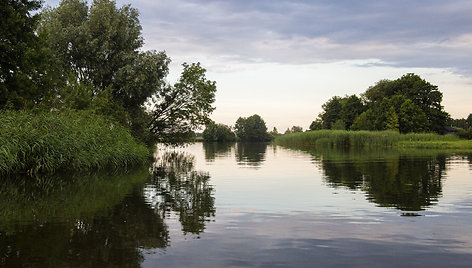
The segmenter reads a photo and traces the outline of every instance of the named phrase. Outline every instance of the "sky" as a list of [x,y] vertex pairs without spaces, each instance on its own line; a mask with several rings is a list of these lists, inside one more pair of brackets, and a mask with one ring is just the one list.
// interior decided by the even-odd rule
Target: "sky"
[[[270,131],[274,126],[281,132],[295,124],[306,129],[322,110],[321,105],[334,96],[358,95],[382,79],[394,80],[408,73],[414,73],[438,87],[443,94],[443,107],[454,118],[465,118],[472,110],[472,1],[468,0],[355,0],[179,0],[117,0],[117,6],[128,4],[139,10],[145,44],[143,50],[165,51],[172,60],[168,82],[176,82],[181,72],[183,62],[200,62],[207,71],[207,78],[217,82],[215,109],[211,117],[217,122],[233,126],[237,118],[259,114],[265,121]],[[46,0],[44,5],[58,6],[59,0]]]

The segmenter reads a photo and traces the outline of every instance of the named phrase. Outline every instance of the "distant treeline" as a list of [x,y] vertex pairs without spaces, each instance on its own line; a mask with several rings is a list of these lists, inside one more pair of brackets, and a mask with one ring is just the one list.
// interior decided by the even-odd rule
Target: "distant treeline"
[[273,140],[274,136],[273,132],[268,133],[265,121],[259,115],[255,114],[246,118],[242,117],[239,117],[236,122],[233,131],[231,127],[223,124],[218,124],[214,122],[210,122],[206,127],[203,133],[203,139],[206,141],[215,141],[219,142],[230,141],[237,141],[235,140],[250,142],[260,142],[269,141]]

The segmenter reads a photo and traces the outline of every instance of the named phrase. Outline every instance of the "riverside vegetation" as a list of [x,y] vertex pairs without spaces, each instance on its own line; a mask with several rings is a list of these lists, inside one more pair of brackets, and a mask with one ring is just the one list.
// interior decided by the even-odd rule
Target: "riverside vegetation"
[[205,78],[206,70],[198,63],[184,63],[180,79],[174,84],[169,84],[165,79],[168,74],[170,61],[165,52],[147,51],[142,50],[144,42],[137,10],[128,5],[118,8],[115,1],[105,0],[94,0],[90,6],[86,1],[74,0],[64,0],[55,8],[41,8],[41,0],[21,1],[1,1],[2,14],[0,38],[3,42],[0,51],[0,128],[0,172],[4,174],[18,172],[32,174],[45,172],[49,173],[64,169],[81,170],[135,165],[148,159],[156,142],[178,144],[194,136],[194,131],[209,121],[209,116],[214,109],[216,83]]
[[407,148],[420,148],[443,149],[457,149],[472,150],[472,140],[465,140],[453,135],[440,135],[432,133],[414,133],[402,134],[396,131],[357,131],[335,130],[319,130],[317,131],[311,131],[287,134],[275,138],[275,142],[281,145],[291,147],[335,147],[339,148],[354,147],[358,148],[369,147],[384,147]]

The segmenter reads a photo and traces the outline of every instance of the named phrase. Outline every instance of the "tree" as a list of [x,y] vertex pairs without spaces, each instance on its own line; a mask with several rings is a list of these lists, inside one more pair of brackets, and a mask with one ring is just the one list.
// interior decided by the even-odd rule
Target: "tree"
[[376,130],[375,125],[375,115],[372,110],[373,109],[368,109],[368,110],[359,115],[354,121],[353,125],[351,127],[352,130]]
[[472,114],[469,114],[466,120],[466,124],[464,129],[467,128],[468,128],[472,127]]
[[110,87],[114,102],[123,106],[128,110],[137,109],[150,97],[162,88],[164,84],[164,79],[168,72],[169,59],[164,52],[149,51],[141,52],[143,41],[141,33],[141,27],[138,17],[138,11],[128,5],[117,9],[115,1],[105,0],[95,0],[89,10],[86,2],[75,0],[63,0],[57,8],[44,11],[40,31],[47,39],[62,65],[64,70],[64,76],[72,72],[81,83],[91,85],[93,90],[91,98]]
[[49,99],[52,91],[58,82],[56,75],[56,65],[50,52],[47,48],[43,39],[36,35],[35,31],[39,20],[39,14],[32,15],[31,12],[35,11],[41,7],[41,1],[13,0],[2,0],[0,4],[0,10],[2,17],[0,23],[0,108],[4,108],[7,106],[14,109],[27,108],[43,103]]
[[398,131],[399,129],[399,118],[395,111],[396,110],[392,107],[390,107],[387,118],[386,127],[387,130],[393,130]]
[[271,140],[272,137],[267,133],[267,128],[264,120],[259,116],[259,115],[255,114],[247,118],[239,117],[236,122],[235,126],[236,134],[241,141],[266,141]]
[[331,129],[332,125],[335,122],[340,119],[340,115],[342,108],[341,98],[337,96],[334,96],[324,104],[322,106],[323,111],[319,116],[322,121],[324,130],[325,129]]
[[[368,101],[369,106],[375,105],[385,99],[389,99],[396,95],[402,96],[406,99],[410,100],[421,110],[422,110],[427,120],[426,128],[421,127],[423,132],[427,130],[440,133],[447,123],[449,116],[443,109],[441,104],[442,98],[442,94],[439,90],[438,87],[427,82],[419,76],[412,73],[409,73],[393,81],[387,80],[381,80],[374,86],[369,88],[363,95]],[[396,106],[397,110],[400,106]],[[418,131],[414,129],[410,131]]]
[[291,133],[296,133],[303,132],[303,128],[299,126],[292,126],[291,131]]
[[268,133],[273,137],[271,138],[274,138],[280,135],[276,127],[274,127],[272,131]]
[[[142,51],[143,39],[137,10],[129,5],[118,8],[115,1],[107,0],[94,0],[90,8],[85,1],[75,0],[63,0],[57,8],[46,10],[43,14],[39,32],[48,40],[48,44],[55,53],[62,67],[61,75],[70,81],[59,91],[56,102],[59,106],[67,104],[80,102],[80,107],[90,108],[111,117],[130,128],[134,136],[148,143],[152,143],[152,136],[162,139],[170,139],[177,141],[192,137],[194,130],[208,122],[208,116],[214,109],[212,105],[216,88],[215,82],[205,80],[205,70],[198,64],[184,64],[184,70],[179,82],[173,85],[167,84],[164,79],[168,75],[170,60],[164,52],[150,51]],[[77,93],[76,90],[85,90]],[[85,103],[88,98],[89,104]]]
[[337,119],[339,120],[335,120],[337,121],[333,123],[331,129],[336,130],[346,130],[346,123],[341,119]]
[[207,124],[204,131],[203,132],[203,138],[205,141],[216,142],[224,142],[235,141],[236,137],[234,133],[229,126],[227,126],[223,124],[216,124],[215,122],[211,121],[211,122]]
[[179,81],[173,86],[167,85],[153,97],[154,108],[151,114],[152,117],[150,125],[151,132],[160,138],[169,141],[181,141],[192,136],[194,131],[200,126],[210,122],[209,116],[215,108],[211,106],[215,100],[216,82],[208,80],[205,76],[206,69],[202,68],[199,62],[190,64],[184,63],[183,65],[184,69]]
[[313,121],[312,122],[310,125],[309,129],[312,130],[320,130],[324,127],[323,126],[321,119],[318,118]]
[[355,95],[350,95],[352,96],[347,96],[341,99],[342,107],[340,114],[340,119],[342,119],[343,120],[345,124],[344,128],[346,129],[350,129],[356,117],[366,110],[365,108],[366,108],[361,99]]
[[399,118],[400,118],[399,122],[400,132],[404,133],[413,132],[419,132],[426,131],[428,126],[428,121],[426,116],[424,112],[416,105],[410,100],[406,100],[401,106],[399,110]]

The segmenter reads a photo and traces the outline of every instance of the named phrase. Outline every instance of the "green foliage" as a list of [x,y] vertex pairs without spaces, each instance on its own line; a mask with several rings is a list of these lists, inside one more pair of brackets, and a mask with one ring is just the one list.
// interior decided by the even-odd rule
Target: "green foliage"
[[310,125],[309,129],[312,130],[321,130],[323,127],[322,120],[319,118],[318,118],[313,121],[312,122]]
[[331,129],[336,130],[345,130],[346,128],[346,123],[341,119],[337,119],[339,120],[335,120],[337,121],[333,123]]
[[153,94],[158,90],[163,83],[163,78],[167,75],[169,60],[163,51],[159,53],[154,51],[140,52],[143,42],[141,34],[141,27],[138,17],[138,11],[128,5],[117,9],[115,1],[105,0],[95,0],[89,9],[87,3],[77,0],[63,0],[57,8],[44,11],[39,33],[45,36],[58,59],[62,64],[65,74],[72,72],[81,83],[93,86],[93,94],[97,94],[111,86],[114,101],[122,105],[127,109],[138,108]]
[[130,134],[128,130],[118,124],[87,112],[67,112],[63,113],[53,112],[45,112],[37,114],[23,111],[5,111],[0,114],[1,123],[0,128],[0,173],[26,172],[30,174],[41,173],[49,173],[60,170],[74,170],[97,169],[125,167],[141,163],[150,157],[150,152],[145,146],[137,143]]
[[291,131],[291,133],[294,133],[303,132],[303,128],[299,126],[292,126]]
[[[407,74],[398,79],[393,81],[387,80],[381,80],[374,86],[368,88],[362,96],[365,101],[354,95],[341,98],[336,96],[332,98],[322,106],[323,110],[318,119],[312,123],[311,130],[321,129],[376,130],[398,130],[403,133],[414,132],[422,132],[426,131],[431,132],[442,133],[448,121],[449,116],[443,109],[441,105],[442,95],[437,86],[431,84],[422,79],[418,75],[412,74]],[[342,120],[345,124],[344,128],[340,128],[340,122],[335,129],[333,126],[338,120]]]
[[184,69],[181,76],[180,80],[173,86],[168,85],[152,98],[155,103],[150,126],[151,132],[168,142],[179,141],[175,138],[193,137],[193,133],[200,125],[204,125],[210,121],[209,116],[215,108],[211,106],[215,100],[216,82],[208,80],[205,76],[206,70],[198,63],[189,64],[185,63],[183,65]]
[[340,119],[340,116],[342,109],[341,97],[335,96],[322,105],[323,112],[320,115],[321,121],[322,119],[322,124],[324,129],[331,129],[333,124],[338,120]]
[[340,119],[344,121],[345,125],[343,129],[345,129],[349,130],[357,117],[367,109],[364,108],[366,108],[361,99],[355,95],[350,95],[352,96],[347,96],[341,99],[342,107],[342,109],[340,115]]
[[[303,128],[299,126],[292,126],[291,128],[287,128],[287,130],[283,133],[285,134],[296,133],[303,132]],[[276,134],[274,137],[277,136]]]
[[399,121],[400,126],[400,130],[402,133],[415,132],[422,132],[427,130],[428,121],[424,113],[421,108],[416,105],[410,100],[405,100],[400,107],[399,111],[400,123]]
[[41,7],[41,1],[13,0],[9,1],[1,0],[0,7],[2,18],[0,24],[0,109],[5,108],[15,109],[30,108],[49,100],[57,87],[57,65],[50,51],[45,44],[44,39],[37,36],[35,32],[39,19],[39,14],[30,14]]
[[472,114],[469,114],[467,118],[455,119],[451,119],[450,121],[450,125],[453,127],[464,129],[469,129],[467,128],[472,127]]
[[368,110],[360,114],[354,121],[352,126],[351,127],[352,130],[374,130],[376,129],[375,124],[376,119],[375,115],[372,110],[373,109],[368,109]]
[[324,129],[335,129],[339,130],[350,129],[355,120],[359,115],[365,111],[365,106],[360,98],[354,95],[346,96],[342,98],[337,96],[332,98],[322,105],[323,112],[319,115],[319,119],[314,120],[310,128],[311,130]]
[[205,129],[203,132],[203,138],[205,141],[214,142],[226,142],[235,141],[236,137],[234,133],[229,126],[227,126],[223,124],[216,124],[215,122],[211,121],[210,123],[206,125]]
[[275,126],[272,131],[268,133],[274,138],[280,135],[280,134],[277,129]]
[[[363,95],[368,101],[370,107],[381,102],[385,99],[391,99],[398,94],[405,99],[411,101],[413,105],[416,105],[422,113],[416,108],[412,108],[411,104],[406,104],[405,109],[414,112],[408,116],[421,124],[416,127],[412,126],[403,127],[400,121],[400,132],[406,132],[415,131],[413,132],[430,131],[440,133],[446,124],[449,116],[443,109],[441,105],[442,95],[437,86],[431,84],[415,74],[409,73],[398,79],[392,81],[386,80],[379,81],[375,86],[369,88]],[[395,108],[399,109],[401,104],[395,102]],[[403,116],[397,111],[401,122]],[[426,119],[426,126],[424,121],[423,114]]]
[[267,128],[264,120],[259,116],[259,115],[255,114],[247,118],[239,117],[236,122],[235,127],[235,131],[238,138],[242,141],[270,141],[273,137],[267,133]]
[[386,129],[389,130],[398,131],[399,129],[399,119],[397,114],[396,113],[394,108],[392,107],[390,107],[390,108],[387,115]]
[[472,148],[472,143],[467,144],[462,142],[459,138],[452,135],[441,135],[430,133],[415,133],[401,134],[397,131],[354,131],[332,130],[320,130],[318,131],[311,131],[280,136],[275,139],[275,143],[285,146],[295,146],[315,148],[320,147],[354,147],[358,148],[371,147],[407,147],[409,148],[417,146],[421,148],[428,148],[428,144],[432,148],[440,148],[437,144],[441,144],[448,148],[463,148],[461,146],[468,148]]
[[[39,33],[48,41],[63,69],[62,76],[68,82],[59,91],[52,107],[60,110],[67,109],[88,109],[111,118],[130,128],[133,136],[150,145],[157,140],[165,140],[171,143],[189,140],[193,137],[193,132],[200,126],[208,122],[208,116],[214,109],[212,105],[216,88],[215,82],[209,81],[205,78],[205,69],[198,64],[184,64],[184,70],[179,82],[172,86],[165,83],[164,79],[168,73],[170,60],[164,52],[142,51],[143,41],[137,10],[128,5],[118,8],[115,1],[105,0],[94,0],[90,8],[85,1],[75,0],[63,0],[57,8],[43,11]],[[143,108],[153,106],[150,111]]]
[[462,129],[460,129],[457,134],[458,136],[459,137],[465,139],[472,140],[472,127],[470,127],[466,130]]

